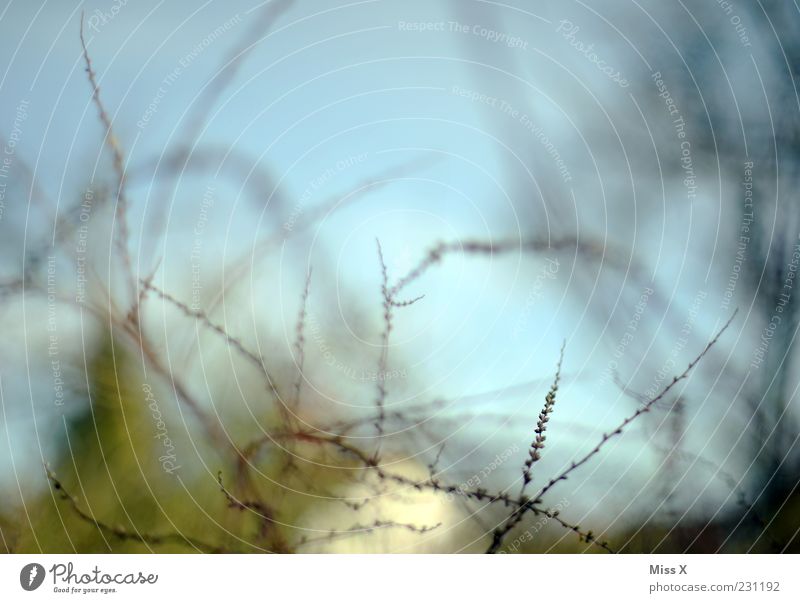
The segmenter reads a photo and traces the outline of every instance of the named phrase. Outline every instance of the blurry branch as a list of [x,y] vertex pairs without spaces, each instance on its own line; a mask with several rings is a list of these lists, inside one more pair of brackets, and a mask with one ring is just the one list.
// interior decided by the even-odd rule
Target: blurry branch
[[141,324],[141,307],[146,297],[150,287],[161,264],[161,260],[159,259],[154,268],[146,278],[142,280],[139,289],[137,298],[127,317],[128,321],[138,326]]
[[[178,139],[184,141],[183,146],[174,157],[174,165],[181,168],[168,171],[170,174],[181,173],[188,161],[199,137],[204,133],[208,117],[223,93],[234,79],[244,61],[259,41],[259,38],[269,31],[272,24],[292,6],[294,0],[273,0],[267,3],[262,3],[260,18],[255,20],[250,28],[223,59],[209,82],[201,91],[193,103],[193,110],[183,124]],[[173,194],[177,179],[173,177],[165,188],[163,198],[167,199]],[[161,212],[154,212],[152,222],[154,226],[163,223]],[[156,206],[162,209],[168,207],[167,202]]]
[[[416,424],[431,420],[431,418],[428,414],[431,405],[438,403],[441,407],[440,401],[434,401],[417,405],[403,411],[384,411],[383,416],[385,421],[393,420],[403,424]],[[345,421],[340,421],[324,427],[318,428],[320,433],[340,435],[345,436],[357,429],[369,425],[374,426],[380,419],[380,414],[371,414],[365,416]],[[420,416],[413,416],[413,411],[421,413]]]
[[[275,382],[261,357],[248,349],[242,341],[232,336],[222,327],[211,321],[205,312],[192,310],[188,305],[176,299],[152,284],[149,280],[142,280],[141,285],[145,290],[154,292],[159,298],[177,308],[186,316],[199,321],[211,330],[223,338],[230,346],[253,364],[263,376],[269,393],[277,402],[277,407],[283,426],[288,429],[291,424],[291,418],[285,404],[278,393]],[[239,451],[233,443],[228,440],[223,444],[234,449],[237,459],[237,467],[239,476],[243,479],[247,479],[248,462],[258,447],[249,446],[243,451]],[[212,433],[219,442],[218,429],[212,429]],[[220,473],[220,486],[225,494],[229,496],[228,492],[223,488]],[[203,424],[210,425],[210,420],[206,419]],[[275,441],[272,436],[267,435],[268,440]],[[262,531],[262,535],[266,535],[266,531]],[[229,497],[229,502],[235,500]],[[286,468],[291,468],[290,463]],[[192,406],[198,406],[194,402]]]
[[[253,459],[265,445],[292,440],[306,440],[310,438],[327,437],[344,440],[350,433],[362,427],[374,427],[380,416],[375,413],[350,420],[336,422],[316,427],[312,427],[310,431],[302,431],[270,432],[255,439],[248,444],[239,453],[246,459]],[[393,420],[403,425],[418,424],[431,420],[427,413],[432,408],[439,408],[444,405],[444,400],[435,400],[410,407],[404,411],[388,411],[383,414],[386,421]],[[419,417],[413,416],[414,412],[422,413]],[[317,444],[317,440],[312,440]]]
[[[143,360],[162,378],[170,384],[178,399],[188,407],[203,427],[212,442],[220,448],[229,447],[229,443],[219,426],[204,410],[199,401],[195,399],[174,373],[165,366],[149,342],[142,329],[138,319],[138,308],[134,307],[137,311],[126,314],[121,312],[110,292],[106,292],[103,306],[75,301],[74,297],[55,295],[53,300],[64,305],[77,308],[82,312],[87,312],[105,328],[112,327],[119,327],[117,331],[111,330],[112,336],[120,332],[124,334],[142,355]],[[0,298],[8,294],[23,290],[23,285],[27,284],[28,279],[18,279],[0,285]],[[47,289],[40,283],[35,282],[24,291],[33,291],[41,295],[47,295]],[[150,287],[150,277],[141,281]],[[87,269],[96,277],[93,267],[88,265]],[[140,294],[139,303],[144,298]]]
[[475,241],[457,241],[449,243],[440,243],[428,251],[420,263],[398,281],[390,290],[390,296],[394,297],[410,284],[418,279],[432,267],[441,262],[445,256],[455,253],[462,253],[468,255],[487,255],[504,254],[516,251],[521,252],[539,252],[551,250],[574,249],[577,254],[585,255],[591,257],[603,257],[608,254],[608,250],[601,243],[580,241],[576,238],[568,237],[563,239],[553,240],[535,240],[527,241],[513,240],[493,242]]
[[253,364],[263,375],[269,392],[277,396],[277,390],[273,379],[262,357],[248,349],[241,340],[232,336],[222,327],[211,321],[205,312],[198,310],[192,310],[189,306],[173,297],[143,278],[140,282],[142,287],[154,293],[160,298],[179,310],[186,316],[199,321],[206,327],[220,336],[234,349]]
[[339,531],[335,530],[331,530],[322,536],[314,537],[301,537],[297,545],[298,547],[321,542],[329,542],[337,539],[370,534],[380,529],[389,529],[393,528],[406,530],[413,533],[421,535],[432,531],[440,527],[441,523],[429,526],[419,526],[409,523],[404,523],[391,521],[375,520],[372,524],[368,525],[356,524],[346,530]]
[[347,443],[341,438],[337,436],[329,436],[307,433],[292,434],[299,440],[335,448],[350,458],[356,460],[361,467],[371,470],[379,479],[391,481],[418,491],[427,490],[444,494],[450,494],[479,501],[494,502],[501,502],[508,506],[520,505],[520,501],[505,493],[490,494],[487,490],[481,488],[473,489],[464,489],[459,486],[446,484],[435,478],[416,480],[401,474],[388,471],[373,456],[368,454],[357,447]]
[[447,443],[443,443],[439,448],[437,453],[435,457],[428,466],[430,476],[433,480],[438,472],[438,465]]
[[[167,368],[148,340],[138,320],[138,313],[130,313],[126,316],[119,311],[113,299],[110,295],[105,299],[107,306],[99,307],[89,303],[79,303],[74,298],[54,297],[57,301],[73,307],[77,306],[81,312],[85,310],[106,329],[109,325],[120,327],[117,331],[111,331],[112,336],[120,332],[130,339],[131,345],[135,346],[140,353],[147,366],[151,367],[165,382],[169,383],[177,397],[193,414],[200,423],[213,443],[220,449],[230,447],[230,443],[221,429],[219,423],[215,422],[204,410],[201,404],[189,391],[173,371]],[[47,294],[41,285],[37,285],[35,290],[41,294]],[[149,284],[149,278],[142,281]]]
[[377,249],[381,269],[382,279],[381,291],[383,303],[383,316],[384,326],[381,336],[380,352],[376,382],[377,388],[377,396],[375,402],[378,413],[378,418],[375,425],[378,433],[378,446],[384,433],[385,413],[385,402],[387,394],[385,376],[388,364],[388,355],[389,341],[392,329],[392,321],[393,317],[392,308],[392,299],[389,294],[388,283],[388,273],[381,246],[380,241],[376,239]]
[[128,169],[128,182],[150,183],[155,179],[166,178],[177,172],[195,171],[204,174],[221,172],[224,165],[230,172],[231,180],[248,189],[255,198],[261,198],[264,191],[273,189],[274,183],[271,174],[265,169],[256,169],[255,164],[257,158],[236,147],[214,146],[210,144],[202,148],[187,149],[182,147],[175,150],[168,150],[165,154],[137,163]]
[[[209,115],[221,95],[229,86],[234,79],[246,57],[261,40],[257,39],[268,32],[270,28],[293,4],[293,0],[273,0],[267,3],[262,4],[260,19],[256,19],[249,30],[242,37],[239,42],[222,61],[218,69],[212,78],[211,84],[205,87],[196,101],[193,112],[184,125],[183,131],[186,135],[186,139],[194,141],[202,131]],[[190,144],[188,148],[194,146]]]
[[[297,370],[297,376],[293,386],[293,396],[290,402],[291,409],[287,409],[284,418],[284,426],[288,429],[294,429],[294,425],[301,420],[298,414],[301,402],[301,391],[303,382],[305,378],[305,327],[307,315],[307,308],[312,272],[310,267],[307,274],[295,328],[295,363]],[[286,461],[281,469],[279,477],[281,479],[291,473],[298,477],[301,481],[305,481],[308,486],[313,487],[297,468],[294,439],[289,438],[283,450],[286,454]],[[263,440],[246,445],[240,464],[240,470],[244,472],[249,468],[249,461],[258,451],[260,447],[267,440],[276,443],[268,433]],[[280,491],[282,495],[286,494],[287,490],[285,488]]]
[[[262,538],[266,538],[272,535],[275,522],[275,516],[274,511],[263,502],[258,500],[240,500],[227,490],[223,483],[222,475],[222,471],[218,471],[218,482],[220,489],[226,499],[229,508],[240,511],[249,511],[257,516],[261,527],[259,533]],[[281,545],[279,552],[284,552]]]
[[[155,272],[141,282],[145,288],[138,291],[128,249],[129,239],[127,216],[126,168],[124,155],[120,144],[114,133],[112,121],[100,97],[100,89],[88,50],[84,34],[84,16],[82,12],[79,34],[87,75],[93,91],[93,101],[97,108],[100,120],[105,128],[105,143],[113,156],[113,168],[117,178],[117,201],[115,213],[120,226],[116,243],[123,262],[130,289],[130,293],[136,297],[134,304],[124,320],[122,327],[137,341],[143,355],[161,376],[170,381],[175,392],[191,409],[202,424],[213,441],[219,444],[225,442],[218,427],[202,409],[199,404],[169,370],[165,368],[145,338],[138,321],[139,310],[146,291],[153,289],[151,282]],[[259,362],[271,388],[272,382],[261,361]],[[236,341],[230,338],[229,342],[236,347]],[[239,345],[240,351],[244,351],[243,346]]]
[[370,193],[390,185],[396,176],[422,167],[430,167],[431,161],[414,160],[388,169],[377,175],[363,180],[352,187],[351,192],[345,195],[332,195],[304,213],[288,228],[281,226],[266,235],[249,250],[231,262],[223,271],[230,276],[222,284],[218,292],[209,305],[209,311],[213,310],[228,294],[238,281],[246,275],[252,276],[253,262],[271,248],[279,246],[295,236],[308,230],[321,220],[361,199]]
[[120,525],[112,526],[97,519],[90,513],[83,510],[80,505],[78,499],[67,491],[52,470],[45,466],[47,476],[54,490],[58,492],[61,498],[67,502],[77,516],[82,520],[94,526],[103,533],[108,533],[123,541],[132,541],[155,546],[172,543],[187,545],[201,551],[211,553],[227,553],[223,548],[209,544],[203,541],[177,532],[157,535],[153,535],[134,530],[129,530]]
[[612,380],[621,393],[635,400],[641,404],[646,404],[648,401],[648,397],[643,393],[637,391],[629,387],[628,383],[625,383],[620,376],[616,368],[612,370]]
[[137,305],[134,312],[129,313],[124,319],[115,320],[112,314],[112,324],[117,323],[122,327],[122,331],[130,337],[138,348],[142,356],[158,375],[171,385],[176,396],[189,408],[200,423],[213,443],[220,448],[230,448],[230,442],[217,422],[205,411],[200,403],[189,391],[172,370],[166,367],[159,356],[153,348],[145,334],[138,319],[139,308],[145,297],[144,293],[154,288],[150,281],[152,277],[146,279],[141,279],[142,289],[139,293]]
[[82,11],[79,35],[86,67],[88,78],[93,90],[93,101],[98,110],[99,117],[105,129],[105,143],[113,156],[113,168],[117,178],[117,193],[116,216],[119,223],[119,232],[116,242],[124,264],[131,294],[136,291],[134,276],[128,249],[129,235],[127,217],[127,204],[125,162],[121,147],[114,133],[111,119],[100,98],[100,91],[84,37],[84,15]]
[[[197,320],[224,339],[230,346],[251,363],[263,376],[268,392],[276,402],[276,406],[284,428],[289,429],[292,423],[290,414],[285,403],[277,390],[276,383],[268,369],[262,357],[248,349],[241,340],[232,336],[222,327],[211,321],[207,314],[201,311],[192,310],[189,306],[173,297],[154,285],[148,280],[141,280],[141,287],[156,294],[159,298],[175,307],[188,317]],[[216,440],[220,442],[219,429],[211,429]],[[249,458],[253,450],[248,447],[244,459]],[[204,422],[207,426],[211,426],[210,419],[205,419]],[[235,449],[235,446],[228,439],[226,444]],[[241,461],[242,452],[237,452],[237,458]],[[192,403],[197,408],[199,413],[199,405]],[[158,362],[152,354],[153,361]]]
[[576,470],[596,456],[607,443],[616,436],[620,436],[628,426],[642,415],[648,412],[672,390],[674,386],[686,378],[692,370],[716,343],[733,321],[738,311],[737,309],[728,320],[694,360],[692,360],[682,374],[673,378],[671,382],[665,386],[659,394],[645,403],[632,414],[626,418],[612,431],[604,434],[596,446],[579,460],[571,462],[569,466],[557,476],[551,479],[537,494],[533,499],[535,504],[540,503],[543,496],[559,482],[567,479]]

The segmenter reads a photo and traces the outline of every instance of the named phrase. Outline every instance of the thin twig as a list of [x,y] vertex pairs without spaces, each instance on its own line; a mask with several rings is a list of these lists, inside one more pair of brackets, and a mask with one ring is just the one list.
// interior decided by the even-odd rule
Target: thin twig
[[[221,491],[227,501],[228,507],[240,511],[249,511],[256,515],[259,519],[260,527],[259,534],[263,539],[273,535],[275,522],[275,512],[263,502],[258,500],[242,500],[235,497],[223,484],[222,471],[218,471],[218,483]],[[284,545],[280,545],[281,550]]]
[[212,553],[226,553],[225,549],[177,532],[155,535],[129,530],[122,526],[113,526],[101,521],[82,509],[77,499],[66,490],[53,471],[46,467],[46,474],[52,486],[60,495],[63,500],[67,501],[77,516],[84,521],[93,525],[101,531],[112,535],[122,540],[132,541],[154,546],[166,544],[172,542],[190,546],[202,551]]
[[262,357],[247,348],[240,340],[232,336],[222,327],[213,322],[204,311],[191,309],[187,304],[178,300],[146,280],[142,279],[140,281],[144,289],[154,292],[158,297],[174,306],[188,317],[198,320],[208,328],[222,337],[230,345],[245,358],[251,362],[263,375],[266,381],[269,391],[277,395],[277,390],[275,383]]
[[135,280],[128,248],[129,240],[129,234],[127,218],[128,201],[126,191],[126,168],[124,155],[118,140],[114,134],[112,121],[100,97],[100,90],[84,36],[84,14],[82,10],[79,35],[88,78],[93,90],[92,99],[98,110],[99,117],[105,129],[105,143],[112,155],[114,171],[117,177],[117,195],[116,216],[119,223],[119,233],[116,241],[126,272],[131,294],[136,291]]
[[578,253],[592,257],[603,257],[605,248],[599,243],[587,242],[571,237],[555,240],[511,240],[492,242],[471,240],[446,243],[442,242],[430,249],[421,261],[392,287],[390,291],[390,297],[394,297],[410,284],[418,279],[433,266],[437,264],[447,255],[455,253],[461,253],[469,255],[489,255],[502,254],[515,251],[524,252],[537,252],[551,250],[559,250],[573,248]]
[[378,419],[375,423],[379,438],[378,446],[384,433],[385,413],[385,404],[387,393],[385,378],[388,364],[388,349],[392,326],[393,312],[392,314],[393,300],[389,290],[388,281],[388,272],[379,240],[376,239],[377,249],[382,275],[381,291],[383,300],[383,312],[384,328],[381,335],[381,345],[376,383],[377,387],[377,395],[375,403],[378,414]]
[[[234,80],[245,60],[272,26],[293,4],[293,0],[273,0],[261,4],[260,17],[254,20],[251,26],[223,58],[210,80],[190,104],[186,119],[182,119],[180,124],[181,128],[177,140],[182,141],[182,146],[176,151],[175,160],[176,167],[167,166],[171,174],[182,174],[189,163],[192,156],[197,150],[197,143],[207,126],[208,118],[218,102],[221,96]],[[159,197],[167,200],[174,194],[179,180],[173,177],[165,184]],[[163,212],[169,203],[156,204],[156,210],[153,214],[153,225],[164,223]]]
[[361,535],[370,534],[380,529],[402,529],[420,535],[425,534],[439,528],[442,524],[418,526],[414,524],[382,520],[378,519],[371,524],[366,525],[360,524],[356,524],[346,530],[339,531],[331,530],[322,536],[314,537],[301,537],[297,545],[298,547],[321,542],[328,542],[338,538],[343,538]]

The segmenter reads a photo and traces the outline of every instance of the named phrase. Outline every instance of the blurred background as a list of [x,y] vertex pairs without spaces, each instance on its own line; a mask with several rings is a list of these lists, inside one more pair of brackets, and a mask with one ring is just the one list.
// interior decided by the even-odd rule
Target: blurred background
[[[487,0],[209,1],[190,6],[157,1],[10,2],[0,8],[0,136],[3,146],[0,168],[0,549],[9,552],[482,552],[510,512],[501,505],[428,487],[434,479],[462,491],[519,492],[528,448],[565,342],[560,387],[531,491],[538,490],[679,377],[737,310],[729,327],[688,375],[574,473],[551,489],[543,503],[623,552],[775,552],[800,548],[799,374],[796,355],[800,213],[796,196],[800,123],[798,9],[794,2],[491,2]],[[529,513],[505,539],[506,552],[592,552],[598,549],[546,516]],[[404,282],[398,298],[414,304],[386,305],[387,289]],[[407,481],[383,478],[365,458]]]

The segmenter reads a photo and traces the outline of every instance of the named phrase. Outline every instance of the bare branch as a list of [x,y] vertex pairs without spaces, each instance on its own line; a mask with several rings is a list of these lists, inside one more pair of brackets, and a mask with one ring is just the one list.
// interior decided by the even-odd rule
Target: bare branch
[[128,201],[126,191],[126,183],[125,158],[120,144],[114,133],[112,121],[100,97],[100,90],[88,51],[84,35],[84,14],[82,11],[79,35],[88,78],[93,90],[93,101],[98,109],[99,117],[106,131],[105,142],[113,157],[113,168],[117,178],[117,202],[115,211],[119,226],[119,235],[116,240],[129,282],[131,293],[136,290],[130,255],[128,250],[129,236],[127,217],[127,211]]
[[58,492],[63,500],[67,501],[77,516],[84,521],[93,525],[104,533],[110,534],[121,540],[132,541],[154,546],[166,544],[171,542],[190,546],[202,552],[215,553],[227,553],[223,548],[209,544],[203,541],[177,532],[154,535],[141,532],[137,530],[130,530],[122,526],[113,526],[101,521],[82,509],[77,499],[66,490],[55,474],[49,467],[45,466],[47,476],[54,490]]
[[571,462],[569,466],[557,476],[551,479],[537,494],[533,500],[538,504],[546,493],[559,482],[568,479],[569,475],[592,459],[612,439],[616,436],[621,435],[628,426],[642,415],[648,412],[671,391],[676,384],[685,379],[691,371],[717,342],[733,321],[738,311],[737,309],[728,320],[694,360],[692,360],[682,374],[676,377],[656,396],[638,408],[633,414],[626,418],[612,431],[604,434],[595,447],[577,461]]
[[277,389],[274,381],[262,357],[251,351],[238,339],[229,334],[224,328],[211,321],[205,312],[198,310],[193,310],[186,304],[178,300],[146,280],[142,279],[141,284],[144,289],[154,292],[158,297],[174,306],[188,317],[198,320],[208,328],[222,337],[230,345],[244,357],[248,360],[263,374],[270,392],[277,395]]

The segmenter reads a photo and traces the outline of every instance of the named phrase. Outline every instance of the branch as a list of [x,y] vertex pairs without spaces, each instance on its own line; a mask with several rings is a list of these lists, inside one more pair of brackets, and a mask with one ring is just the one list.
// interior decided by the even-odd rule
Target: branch
[[119,224],[119,235],[116,240],[117,246],[121,255],[129,281],[132,294],[136,290],[132,266],[128,248],[129,235],[127,219],[127,209],[128,203],[126,189],[125,159],[120,145],[114,133],[111,119],[100,97],[100,91],[84,37],[84,15],[82,11],[81,16],[79,35],[88,78],[93,90],[92,99],[98,110],[99,117],[105,129],[106,133],[104,141],[113,156],[113,168],[117,178],[117,203],[115,211]]
[[201,551],[212,553],[223,553],[227,552],[222,548],[182,534],[177,532],[157,535],[146,534],[138,531],[131,531],[121,526],[112,526],[97,519],[92,515],[81,508],[77,499],[66,490],[55,474],[49,467],[45,466],[46,474],[54,490],[60,493],[60,497],[68,503],[79,518],[88,523],[93,525],[102,532],[108,533],[124,541],[132,541],[154,546],[166,544],[172,542],[191,546]]
[[576,238],[568,237],[560,240],[532,240],[528,241],[510,240],[494,242],[476,241],[457,241],[449,243],[440,243],[428,251],[426,255],[419,264],[398,281],[390,290],[390,297],[394,298],[400,291],[419,278],[433,266],[437,264],[447,255],[458,252],[469,255],[486,255],[491,256],[516,251],[535,252],[573,248],[579,253],[591,256],[605,256],[606,249],[599,243],[583,242]]
[[303,536],[297,544],[297,547],[320,542],[328,542],[338,538],[350,537],[356,535],[370,534],[379,529],[395,528],[406,530],[410,532],[422,535],[437,529],[441,524],[418,526],[414,524],[380,520],[379,519],[368,525],[356,524],[346,530],[341,531],[331,530],[324,535],[317,537],[311,538]]
[[222,478],[222,471],[218,471],[218,482],[220,489],[227,501],[229,508],[241,511],[247,510],[253,513],[259,517],[261,524],[260,534],[263,538],[269,535],[275,522],[274,513],[267,505],[259,501],[247,500],[240,500],[235,497],[225,488]]
[[381,246],[380,241],[376,239],[377,249],[382,275],[381,291],[383,300],[383,311],[384,329],[381,335],[381,350],[378,365],[378,370],[376,382],[377,390],[377,395],[375,403],[378,414],[378,418],[375,424],[378,432],[379,442],[384,433],[385,413],[385,402],[387,394],[385,376],[388,364],[388,353],[389,339],[392,331],[393,307],[393,297],[390,293],[388,285],[388,273]]
[[569,475],[582,466],[598,454],[608,441],[623,433],[624,429],[642,415],[648,412],[671,391],[676,384],[685,379],[691,371],[716,343],[732,322],[738,312],[738,308],[709,343],[705,347],[695,359],[691,361],[682,374],[676,377],[655,397],[646,402],[631,415],[623,420],[613,431],[604,434],[596,446],[584,456],[578,460],[571,463],[568,468],[547,483],[533,499],[536,504],[540,503],[543,496],[559,482],[568,479]]
[[206,312],[193,310],[187,305],[168,294],[145,279],[140,279],[141,284],[144,289],[154,292],[158,297],[174,306],[186,316],[197,320],[219,335],[245,358],[249,360],[263,375],[267,383],[269,391],[277,396],[277,390],[275,383],[262,358],[250,350],[238,339],[229,334],[224,328],[211,321]]

